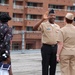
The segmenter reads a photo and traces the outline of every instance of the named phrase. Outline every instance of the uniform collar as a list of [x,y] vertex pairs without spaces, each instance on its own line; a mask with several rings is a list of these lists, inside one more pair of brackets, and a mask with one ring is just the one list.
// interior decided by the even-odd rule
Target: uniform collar
[[71,27],[75,25],[72,24],[66,24],[66,27]]
[[[47,24],[52,26],[50,22],[48,21],[46,22]],[[56,26],[55,22],[54,25]]]

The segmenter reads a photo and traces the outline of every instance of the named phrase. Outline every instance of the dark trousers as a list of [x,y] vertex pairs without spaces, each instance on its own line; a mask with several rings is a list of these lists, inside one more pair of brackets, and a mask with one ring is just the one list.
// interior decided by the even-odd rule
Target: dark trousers
[[[56,60],[57,46],[58,45],[51,45],[43,44],[42,48],[41,48],[42,62],[42,75],[48,75],[49,72],[49,75],[55,75],[56,67],[57,61]],[[50,65],[50,69],[49,67]]]

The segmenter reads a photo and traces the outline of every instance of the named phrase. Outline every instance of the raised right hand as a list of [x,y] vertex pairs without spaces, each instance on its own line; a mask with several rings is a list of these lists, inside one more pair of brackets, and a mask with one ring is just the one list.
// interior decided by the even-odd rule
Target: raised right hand
[[43,20],[47,20],[48,18],[48,12],[47,10],[43,16]]

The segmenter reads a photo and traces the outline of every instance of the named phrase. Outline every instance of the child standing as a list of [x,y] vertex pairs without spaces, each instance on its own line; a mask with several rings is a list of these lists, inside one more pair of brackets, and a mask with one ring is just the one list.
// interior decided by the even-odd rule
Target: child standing
[[0,75],[12,75],[10,71],[11,65],[9,64],[10,62],[10,57],[8,53],[8,51],[6,51],[2,50],[0,56],[0,60],[1,58],[2,62],[0,62]]

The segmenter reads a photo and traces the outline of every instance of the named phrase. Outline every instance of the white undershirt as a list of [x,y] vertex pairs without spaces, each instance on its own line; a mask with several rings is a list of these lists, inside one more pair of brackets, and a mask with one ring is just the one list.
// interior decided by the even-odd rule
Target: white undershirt
[[51,26],[55,26],[55,24],[51,24]]

